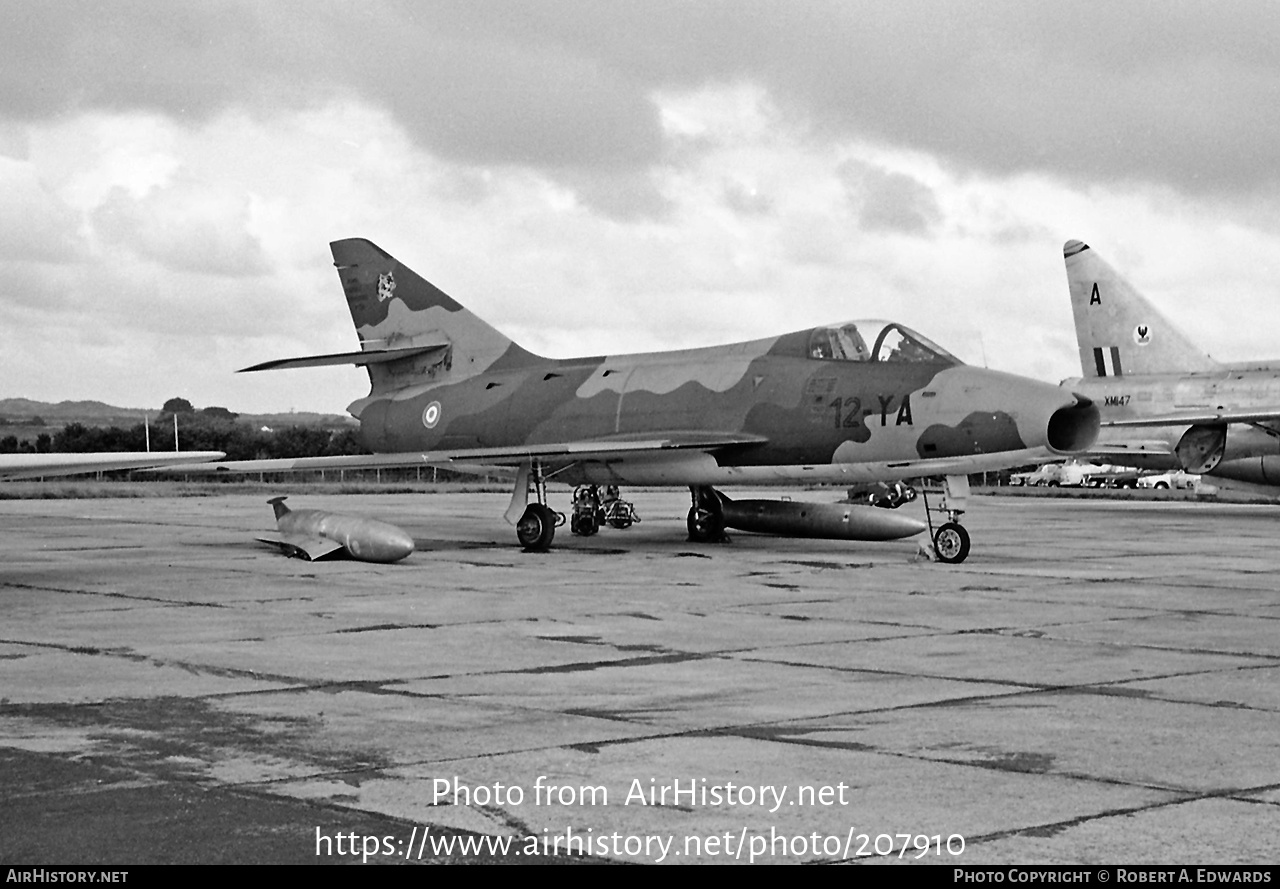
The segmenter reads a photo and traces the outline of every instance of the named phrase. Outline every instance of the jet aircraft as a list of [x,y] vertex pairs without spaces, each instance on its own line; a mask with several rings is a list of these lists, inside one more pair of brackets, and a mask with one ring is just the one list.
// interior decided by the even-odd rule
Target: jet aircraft
[[218,460],[226,455],[220,451],[189,451],[185,452],[117,452],[6,454],[0,455],[0,479],[25,479],[82,474],[90,472],[161,467],[172,465]]
[[1262,484],[1280,485],[1280,363],[1224,364],[1214,360],[1169,322],[1140,292],[1083,242],[1073,239],[1064,245],[1064,256],[1083,375],[1063,382],[1064,389],[1092,398],[1101,411],[1103,431],[1089,454],[1140,468],[1175,469]]
[[345,239],[329,245],[361,344],[359,351],[265,362],[245,371],[350,364],[367,368],[371,393],[349,407],[373,456],[306,458],[210,464],[233,472],[446,464],[452,461],[516,467],[516,482],[506,516],[526,550],[547,551],[561,517],[547,505],[547,479],[576,484],[689,486],[688,534],[695,543],[723,540],[726,526],[797,536],[881,539],[917,533],[924,525],[865,505],[805,513],[777,501],[732,502],[715,488],[724,485],[851,483],[944,475],[946,521],[933,536],[938,559],[958,563],[969,553],[969,535],[959,521],[968,493],[967,475],[1083,452],[1097,437],[1099,413],[1091,401],[1049,384],[967,365],[922,335],[896,322],[845,322],[740,343],[659,353],[547,359],[527,351],[367,239]]
[[357,560],[384,563],[399,561],[413,552],[415,543],[408,534],[396,526],[377,520],[313,509],[292,510],[283,502],[288,498],[280,496],[267,501],[272,505],[280,534],[276,537],[257,537],[258,541],[279,547],[285,554],[313,561],[344,553]]

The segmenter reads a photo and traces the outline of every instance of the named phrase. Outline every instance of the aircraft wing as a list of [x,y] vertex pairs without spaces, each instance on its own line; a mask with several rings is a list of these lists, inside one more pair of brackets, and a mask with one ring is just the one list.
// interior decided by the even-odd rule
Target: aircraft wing
[[257,541],[279,547],[286,555],[314,561],[333,555],[345,549],[341,544],[328,538],[297,535],[276,535],[272,537],[255,537]]
[[747,447],[765,443],[765,437],[742,433],[716,433],[674,432],[654,436],[628,437],[490,448],[477,448],[364,455],[270,459],[205,463],[169,468],[186,473],[243,472],[277,472],[344,469],[400,468],[430,465],[469,464],[500,466],[518,466],[536,458],[552,463],[588,462],[628,456],[669,453],[681,450],[710,451],[733,447]]
[[1247,411],[1210,411],[1173,413],[1165,415],[1125,419],[1102,420],[1101,426],[1126,427],[1193,425],[1214,425],[1232,423],[1255,423],[1280,421],[1280,407],[1271,409]]
[[1147,455],[1171,455],[1175,453],[1173,445],[1167,441],[1157,440],[1150,441],[1110,442],[1095,445],[1089,448],[1086,453],[1091,457],[1124,457],[1136,454]]
[[185,465],[217,460],[226,455],[220,451],[190,451],[186,452],[113,452],[26,454],[0,454],[0,478],[16,479],[71,475],[99,471],[147,468],[160,468],[171,465]]

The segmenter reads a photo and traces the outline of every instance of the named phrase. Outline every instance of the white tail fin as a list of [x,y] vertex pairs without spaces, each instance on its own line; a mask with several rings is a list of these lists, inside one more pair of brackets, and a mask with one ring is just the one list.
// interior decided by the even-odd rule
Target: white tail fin
[[1096,377],[1214,370],[1222,366],[1196,346],[1127,281],[1083,242],[1074,239],[1064,245],[1064,256],[1083,374],[1087,377]]

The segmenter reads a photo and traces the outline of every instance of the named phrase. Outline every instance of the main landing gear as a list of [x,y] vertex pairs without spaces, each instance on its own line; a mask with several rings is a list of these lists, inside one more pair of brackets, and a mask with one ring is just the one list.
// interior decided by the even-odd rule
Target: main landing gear
[[[945,476],[942,503],[938,506],[931,507],[928,498],[928,491],[924,491],[924,502],[933,544],[933,552],[938,561],[950,564],[958,564],[966,559],[970,550],[970,537],[967,531],[960,523],[960,516],[964,513],[969,493],[968,476]],[[933,512],[945,513],[947,521],[934,529]]]
[[517,538],[526,551],[537,552],[545,552],[550,548],[556,527],[564,522],[564,516],[552,510],[544,504],[535,503],[528,506],[516,526]]
[[[546,552],[550,547],[557,527],[565,522],[564,515],[556,512],[546,505],[546,479],[539,461],[533,461],[519,469],[511,504],[507,511],[508,520],[514,522],[518,540],[526,552]],[[537,502],[528,503],[531,482]]]
[[[517,538],[526,552],[544,552],[550,549],[557,528],[566,523],[566,516],[551,509],[547,504],[546,482],[547,478],[539,461],[535,460],[519,469],[510,505],[506,514],[507,520],[515,525]],[[582,536],[592,536],[604,525],[624,529],[641,520],[631,503],[618,497],[618,488],[612,485],[602,489],[595,485],[582,485],[574,490],[572,511],[569,522],[572,533]],[[528,503],[531,488],[536,502]]]
[[692,505],[688,513],[687,522],[689,541],[699,543],[724,542],[728,539],[725,533],[725,521],[719,496],[712,486],[691,486]]

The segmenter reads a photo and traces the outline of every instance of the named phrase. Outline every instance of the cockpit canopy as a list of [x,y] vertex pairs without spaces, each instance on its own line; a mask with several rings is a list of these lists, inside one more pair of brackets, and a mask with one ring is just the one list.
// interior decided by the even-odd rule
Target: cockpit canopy
[[895,363],[900,362],[961,364],[960,360],[922,335],[898,323],[881,321],[857,321],[842,324],[815,328],[810,333],[807,353],[810,358],[822,360]]

